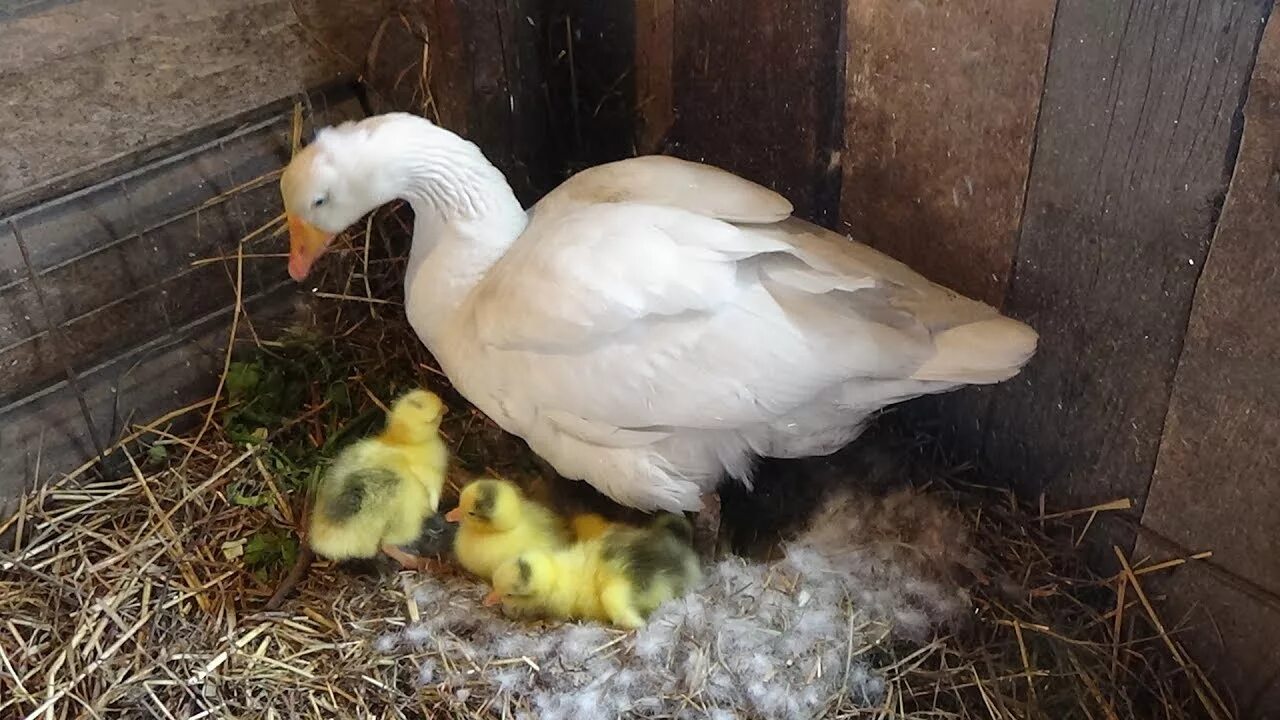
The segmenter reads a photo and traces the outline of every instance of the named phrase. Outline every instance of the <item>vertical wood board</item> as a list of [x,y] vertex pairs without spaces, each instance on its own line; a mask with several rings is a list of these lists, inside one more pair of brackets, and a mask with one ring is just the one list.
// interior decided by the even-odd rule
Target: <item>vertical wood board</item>
[[840,140],[840,79],[843,63],[840,42],[844,5],[837,0],[798,2],[714,0],[675,4],[673,89],[675,120],[672,135],[674,155],[717,165],[778,191],[794,203],[797,215],[830,226],[834,224],[839,182],[838,147]]
[[[901,260],[936,282],[997,306],[1002,303],[1015,253],[1056,0],[1020,0],[998,6],[973,0],[904,3],[881,0],[850,0],[849,6],[840,228],[855,238]],[[977,459],[990,388],[965,388],[953,393],[917,399],[903,407],[913,425],[938,435],[957,458]]]
[[1014,255],[1055,4],[1054,0],[1026,0],[997,4],[973,0],[904,3],[891,0],[850,0],[848,7],[848,43],[841,224],[858,239],[901,260],[929,278],[972,297],[1000,306]]
[[1280,390],[1280,284],[1280,185],[1280,32],[1272,28],[1251,82],[1243,140],[1234,178],[1197,292],[1176,379],[1144,523],[1185,546],[1213,546],[1219,560],[1235,572],[1255,578],[1280,594],[1280,554],[1259,552],[1271,544],[1280,525]]
[[527,206],[554,186],[555,177],[547,117],[547,97],[540,49],[545,47],[545,4],[531,0],[503,3],[477,3],[454,0],[408,0],[382,28],[376,44],[370,51],[369,85],[373,112],[409,111],[424,115],[475,143],[504,174],[518,197]]
[[556,0],[550,2],[544,22],[546,43],[541,52],[545,62],[548,122],[557,181],[586,168],[632,156],[636,153],[634,130],[640,120],[634,112],[636,76],[638,68],[635,21],[638,7],[629,2],[601,3],[594,0]]
[[665,144],[674,122],[673,72],[674,54],[674,0],[635,0],[635,68],[634,91],[637,129],[635,133],[637,154],[658,154]]
[[1062,0],[1058,7],[1017,258],[1005,309],[1041,332],[1040,350],[1017,382],[995,388],[985,440],[985,457],[995,469],[1034,488],[1048,487],[1052,504],[1071,505],[1146,495],[1192,296],[1234,160],[1246,85],[1270,1],[1165,4],[1151,0]]
[[[1272,23],[1266,32],[1250,84],[1242,142],[1232,182],[1196,294],[1142,524],[1186,547],[1214,551],[1213,562],[1280,598],[1280,555],[1274,551],[1280,523],[1280,336],[1280,236],[1280,27]],[[1280,686],[1266,685],[1280,674],[1280,610],[1257,607],[1258,601],[1219,582],[1197,563],[1169,578],[1165,588],[1171,613],[1184,614],[1198,606],[1193,631],[1186,636],[1206,663],[1219,667],[1249,716],[1280,705]],[[1270,624],[1257,625],[1255,615],[1270,617]]]
[[406,110],[424,115],[477,144],[506,176],[523,203],[530,204],[576,170],[632,155],[633,9],[627,4],[564,0],[488,6],[451,0],[414,0],[405,4],[379,29],[370,52],[369,88],[375,111]]

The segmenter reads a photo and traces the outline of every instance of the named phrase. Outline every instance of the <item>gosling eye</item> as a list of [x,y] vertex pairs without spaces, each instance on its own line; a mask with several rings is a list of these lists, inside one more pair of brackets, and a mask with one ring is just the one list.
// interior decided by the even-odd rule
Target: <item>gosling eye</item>
[[327,201],[327,196],[321,196],[314,199],[312,203],[312,208],[318,208],[324,205]]

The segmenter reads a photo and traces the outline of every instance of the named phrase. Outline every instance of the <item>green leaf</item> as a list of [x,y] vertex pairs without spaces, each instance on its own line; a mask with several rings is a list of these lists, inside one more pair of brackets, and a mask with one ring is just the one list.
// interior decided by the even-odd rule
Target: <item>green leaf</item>
[[256,363],[232,362],[228,367],[224,387],[229,398],[233,400],[239,400],[254,390],[258,385],[261,379],[260,369]]
[[252,495],[242,494],[233,489],[229,494],[229,498],[230,502],[236,505],[247,507],[260,507],[270,505],[272,501],[271,497],[265,493],[261,493]]
[[279,565],[292,566],[297,558],[298,542],[293,535],[283,531],[270,528],[261,528],[246,543],[244,549],[244,563],[250,570],[263,571]]
[[148,448],[148,456],[151,461],[159,463],[159,462],[163,462],[168,458],[169,454],[166,445],[155,444]]
[[292,567],[296,562],[298,547],[298,542],[295,537],[290,536],[285,538],[281,548],[281,560],[286,567]]
[[352,405],[349,389],[345,383],[339,382],[330,385],[326,391],[325,395],[326,399],[331,403],[333,407],[344,414],[350,414]]
[[244,550],[245,563],[252,566],[261,564],[270,547],[269,540],[264,535],[262,530],[252,536],[246,544]]

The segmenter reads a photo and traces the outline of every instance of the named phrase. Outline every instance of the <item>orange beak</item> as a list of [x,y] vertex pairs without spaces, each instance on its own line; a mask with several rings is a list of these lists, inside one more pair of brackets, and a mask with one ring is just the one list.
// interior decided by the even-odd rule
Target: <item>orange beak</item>
[[287,218],[290,241],[289,274],[296,281],[302,281],[307,277],[313,264],[327,249],[334,236],[313,226],[294,215],[288,213]]
[[486,607],[492,607],[501,603],[501,595],[495,590],[487,594],[482,601],[482,605]]
[[444,519],[448,522],[453,523],[457,523],[461,521],[463,514],[461,507],[456,507],[445,514]]

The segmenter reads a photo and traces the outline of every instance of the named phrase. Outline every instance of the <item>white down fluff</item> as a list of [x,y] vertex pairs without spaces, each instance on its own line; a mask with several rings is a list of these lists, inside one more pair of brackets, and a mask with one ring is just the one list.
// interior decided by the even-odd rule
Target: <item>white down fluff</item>
[[408,320],[460,392],[507,431],[520,436],[562,475],[588,482],[622,504],[644,509],[693,510],[725,474],[748,481],[753,456],[798,457],[832,453],[857,435],[873,412],[890,403],[971,383],[995,383],[1015,375],[1035,350],[1037,336],[1028,326],[929,281],[876,250],[791,216],[791,203],[770,190],[711,166],[660,156],[634,158],[589,169],[573,177],[525,212],[506,181],[475,145],[414,115],[389,114],[324,130],[291,164],[282,182],[287,210],[326,233],[336,233],[381,203],[400,197],[411,203],[417,217],[405,284]]
[[884,703],[884,669],[900,642],[906,654],[937,631],[959,629],[972,605],[962,569],[975,570],[980,565],[967,528],[958,515],[931,497],[904,490],[882,498],[847,489],[828,499],[808,530],[784,545],[785,557],[771,564],[730,558],[706,567],[702,585],[689,595],[664,604],[639,631],[623,633],[596,623],[519,624],[477,604],[485,589],[463,576],[422,576],[414,594],[423,621],[376,641],[379,650],[419,662],[417,680],[461,708],[483,702],[493,716],[558,720],[626,717],[807,719],[826,716],[835,706],[874,708]]

